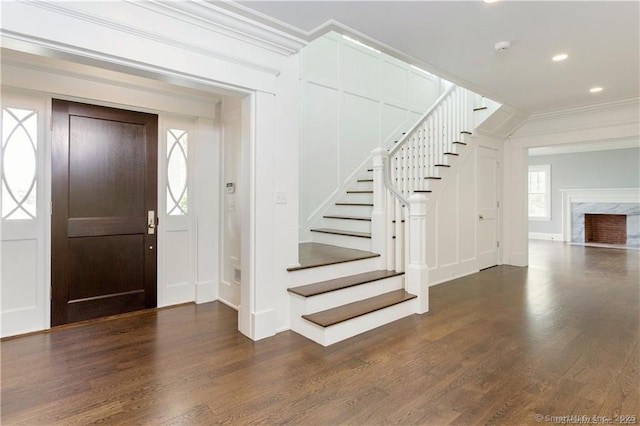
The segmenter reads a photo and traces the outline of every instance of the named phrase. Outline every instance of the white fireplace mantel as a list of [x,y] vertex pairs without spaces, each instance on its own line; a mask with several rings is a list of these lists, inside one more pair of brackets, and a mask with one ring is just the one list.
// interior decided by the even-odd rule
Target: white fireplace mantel
[[571,241],[572,220],[571,203],[640,203],[640,188],[589,188],[587,189],[562,189],[558,190],[562,193],[562,205],[563,225],[562,227],[563,241],[567,242]]

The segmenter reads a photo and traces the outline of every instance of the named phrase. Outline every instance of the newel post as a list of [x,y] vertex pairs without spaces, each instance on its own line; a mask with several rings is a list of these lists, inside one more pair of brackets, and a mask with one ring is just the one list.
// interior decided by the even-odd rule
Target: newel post
[[427,199],[424,195],[418,194],[412,194],[409,199],[409,242],[408,265],[406,271],[406,288],[407,292],[418,296],[415,312],[420,314],[428,312],[429,308],[429,299],[428,268],[426,260],[426,252],[427,240],[426,229]]
[[382,148],[377,148],[372,151],[373,163],[373,206],[371,226],[371,251],[380,254],[380,269],[387,269],[387,248],[386,244],[387,234],[387,213],[386,202],[387,198],[384,177],[384,164],[388,156],[387,150]]

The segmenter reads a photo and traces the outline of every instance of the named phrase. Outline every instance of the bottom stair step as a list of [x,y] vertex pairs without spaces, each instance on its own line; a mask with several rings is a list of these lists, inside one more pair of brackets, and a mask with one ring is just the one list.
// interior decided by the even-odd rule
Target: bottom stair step
[[387,293],[327,310],[318,312],[312,314],[302,315],[303,318],[322,327],[327,327],[392,306],[418,297],[408,293],[404,290],[398,290]]

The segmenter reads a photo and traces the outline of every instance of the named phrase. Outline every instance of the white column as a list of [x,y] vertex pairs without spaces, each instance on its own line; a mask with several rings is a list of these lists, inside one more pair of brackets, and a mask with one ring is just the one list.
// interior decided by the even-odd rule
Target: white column
[[372,252],[380,254],[379,260],[380,262],[380,269],[388,269],[387,254],[387,246],[386,242],[388,238],[387,233],[388,218],[387,217],[387,192],[384,180],[384,164],[388,156],[387,150],[383,148],[377,148],[372,152],[373,160],[373,202],[374,206],[372,211],[371,232],[372,239],[371,248]]
[[420,314],[428,312],[429,308],[429,302],[428,267],[426,261],[426,256],[427,238],[426,231],[427,199],[424,195],[418,194],[412,194],[409,199],[410,210],[409,213],[409,251],[408,256],[409,262],[406,272],[406,291],[417,296],[418,296],[415,308],[415,312]]

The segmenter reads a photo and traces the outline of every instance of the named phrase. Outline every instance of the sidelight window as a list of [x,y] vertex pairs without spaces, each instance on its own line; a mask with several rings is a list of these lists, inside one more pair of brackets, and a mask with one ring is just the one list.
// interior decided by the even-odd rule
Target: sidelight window
[[37,155],[38,117],[36,111],[23,109],[4,107],[2,111],[2,143],[1,147],[2,173],[1,179],[2,183],[2,220],[36,219],[37,179]]
[[167,215],[186,215],[188,211],[188,189],[187,158],[188,134],[186,130],[172,129],[168,129],[167,136]]

